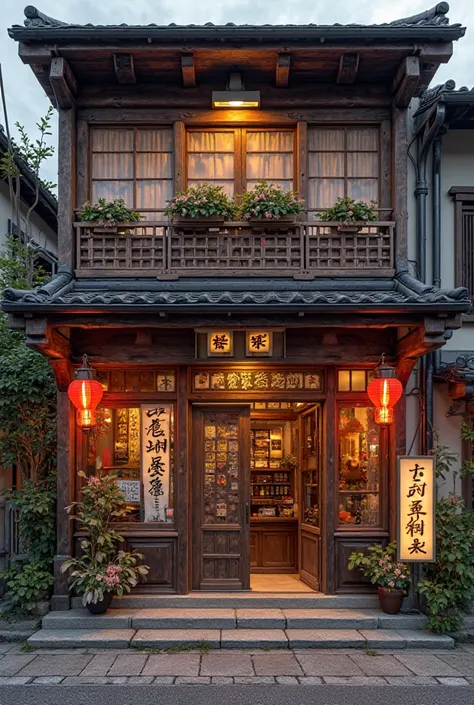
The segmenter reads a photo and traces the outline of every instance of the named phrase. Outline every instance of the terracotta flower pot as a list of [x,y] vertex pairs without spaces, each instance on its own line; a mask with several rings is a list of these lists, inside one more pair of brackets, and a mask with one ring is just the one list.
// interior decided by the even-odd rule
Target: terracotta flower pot
[[176,216],[173,217],[173,222],[177,224],[186,225],[192,225],[198,223],[205,223],[220,224],[225,222],[224,216],[218,215],[213,215],[211,216],[200,216],[196,217]]
[[355,225],[344,225],[342,224],[337,226],[331,226],[331,232],[335,234],[341,233],[348,234],[357,234],[361,230],[361,226]]
[[110,607],[112,603],[113,597],[113,592],[109,591],[104,594],[104,599],[95,603],[88,603],[87,608],[91,614],[104,614]]
[[392,590],[378,586],[378,597],[380,606],[383,612],[389,614],[398,614],[401,609],[404,597],[404,594],[402,590]]

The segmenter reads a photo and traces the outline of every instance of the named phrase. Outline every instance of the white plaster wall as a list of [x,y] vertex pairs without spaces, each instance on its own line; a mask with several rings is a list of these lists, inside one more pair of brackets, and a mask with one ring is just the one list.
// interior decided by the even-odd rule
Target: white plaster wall
[[[452,402],[447,393],[446,385],[442,384],[434,384],[434,429],[438,436],[438,441],[440,445],[449,447],[450,451],[458,456],[458,460],[452,465],[452,471],[459,472],[461,461],[462,446],[460,436],[460,428],[463,417],[457,416],[453,416],[447,417],[446,414]],[[462,489],[459,477],[455,485],[453,474],[451,474],[445,483],[438,482],[438,495],[441,497],[447,496],[449,492],[455,491],[460,494]]]
[[[34,240],[44,248],[54,253],[57,253],[57,235],[54,231],[37,213],[33,213],[30,220],[31,226],[31,233]],[[5,235],[8,231],[8,221],[12,216],[12,210],[10,202],[8,184],[0,179],[0,248],[4,243],[5,239]],[[22,204],[21,214],[24,219],[28,209],[26,204]]]

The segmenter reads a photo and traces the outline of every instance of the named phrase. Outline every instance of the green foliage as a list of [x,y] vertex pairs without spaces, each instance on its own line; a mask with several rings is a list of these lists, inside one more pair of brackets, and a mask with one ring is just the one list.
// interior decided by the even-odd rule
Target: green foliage
[[[461,425],[461,439],[467,441],[474,445],[474,430],[472,422],[463,422]],[[468,477],[474,477],[474,460],[464,460],[461,466],[460,472],[461,478]]]
[[125,201],[121,198],[108,201],[104,198],[99,198],[97,202],[93,204],[89,202],[85,203],[79,217],[81,221],[88,222],[93,222],[99,225],[112,227],[119,223],[138,222],[144,217],[138,212],[127,207]]
[[297,194],[290,191],[284,191],[279,187],[262,180],[252,189],[248,192],[244,193],[241,198],[241,217],[245,220],[256,218],[259,219],[279,219],[289,215],[295,215],[302,212],[304,201],[298,198]]
[[51,567],[50,563],[43,561],[38,561],[19,565],[18,563],[7,570],[0,573],[0,578],[6,580],[7,586],[7,591],[5,599],[8,612],[13,615],[27,614],[33,612],[38,601],[45,599],[49,596],[49,592],[54,581],[51,571]]
[[123,542],[123,538],[113,527],[112,523],[125,519],[131,509],[125,505],[124,496],[117,487],[117,475],[100,470],[95,476],[87,476],[82,471],[77,474],[88,481],[82,489],[82,501],[73,503],[68,509],[69,513],[75,508],[76,514],[70,518],[76,521],[80,530],[85,530],[89,533],[81,542],[82,553],[79,557],[68,560],[61,567],[62,572],[72,569],[70,576],[72,586],[79,594],[83,594],[83,604],[96,603],[104,599],[105,592],[114,592],[121,596],[125,592],[129,593],[139,580],[139,576],[145,576],[148,572],[148,567],[138,563],[144,559],[138,551],[129,552],[117,551],[117,544]]
[[164,214],[173,217],[185,217],[194,218],[214,216],[220,216],[225,219],[230,220],[234,218],[236,212],[235,205],[227,196],[224,192],[222,187],[208,184],[202,184],[198,186],[191,187],[175,195],[169,202]]
[[397,546],[395,541],[384,547],[379,544],[374,544],[367,549],[367,553],[358,552],[354,552],[350,555],[348,565],[350,571],[356,568],[360,568],[365,577],[369,578],[372,583],[391,590],[402,590],[407,591],[410,583],[410,571],[408,566],[403,563],[397,562],[396,555]]
[[369,204],[363,201],[357,201],[346,196],[338,198],[332,207],[318,214],[320,220],[328,222],[339,222],[342,224],[360,223],[377,220],[377,214],[375,210],[377,204],[373,200]]
[[51,561],[55,548],[56,531],[55,516],[56,494],[56,484],[54,475],[50,475],[40,484],[34,484],[30,482],[25,482],[21,489],[10,492],[8,498],[19,512],[19,526],[22,548],[26,553],[30,562]]
[[465,510],[462,499],[451,493],[447,498],[438,500],[436,510],[436,562],[424,564],[424,576],[418,585],[419,592],[425,595],[429,618],[428,626],[432,631],[441,633],[456,631],[462,626],[465,612],[470,612],[474,594],[474,511]]
[[8,287],[19,288],[19,289],[28,288],[30,284],[28,280],[29,273],[33,271],[33,277],[31,282],[32,286],[38,286],[46,282],[49,278],[49,274],[42,267],[38,265],[38,258],[34,251],[20,242],[16,237],[10,234],[5,234],[5,245],[0,252],[0,286],[2,290]]

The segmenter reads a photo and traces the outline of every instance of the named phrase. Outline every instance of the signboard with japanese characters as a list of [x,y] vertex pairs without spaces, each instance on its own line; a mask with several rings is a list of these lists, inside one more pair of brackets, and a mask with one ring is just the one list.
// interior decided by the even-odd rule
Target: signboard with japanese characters
[[171,435],[170,437],[172,404],[153,404],[141,405],[142,464],[144,522],[166,521],[166,509],[169,505],[170,493],[170,455]]
[[212,357],[228,357],[233,355],[233,331],[213,331],[207,333],[208,349],[208,355]]
[[311,371],[307,370],[271,369],[266,370],[245,368],[241,369],[203,369],[193,372],[193,391],[232,391],[268,393],[302,391],[323,391],[323,374],[321,370]]
[[254,330],[246,332],[246,355],[251,357],[256,356],[272,356],[272,331],[258,331]]
[[124,496],[126,503],[140,504],[140,495],[141,485],[140,480],[117,480],[117,486]]
[[405,456],[398,458],[398,560],[404,562],[434,562],[436,558],[436,484],[434,456]]

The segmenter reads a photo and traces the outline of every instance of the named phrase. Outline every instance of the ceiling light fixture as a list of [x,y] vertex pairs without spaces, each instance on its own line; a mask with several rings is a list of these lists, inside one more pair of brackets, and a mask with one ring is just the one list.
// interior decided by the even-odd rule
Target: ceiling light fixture
[[260,91],[246,91],[239,72],[237,71],[232,71],[225,91],[212,91],[212,107],[215,109],[223,108],[240,109],[244,108],[251,109],[256,109],[260,108]]

